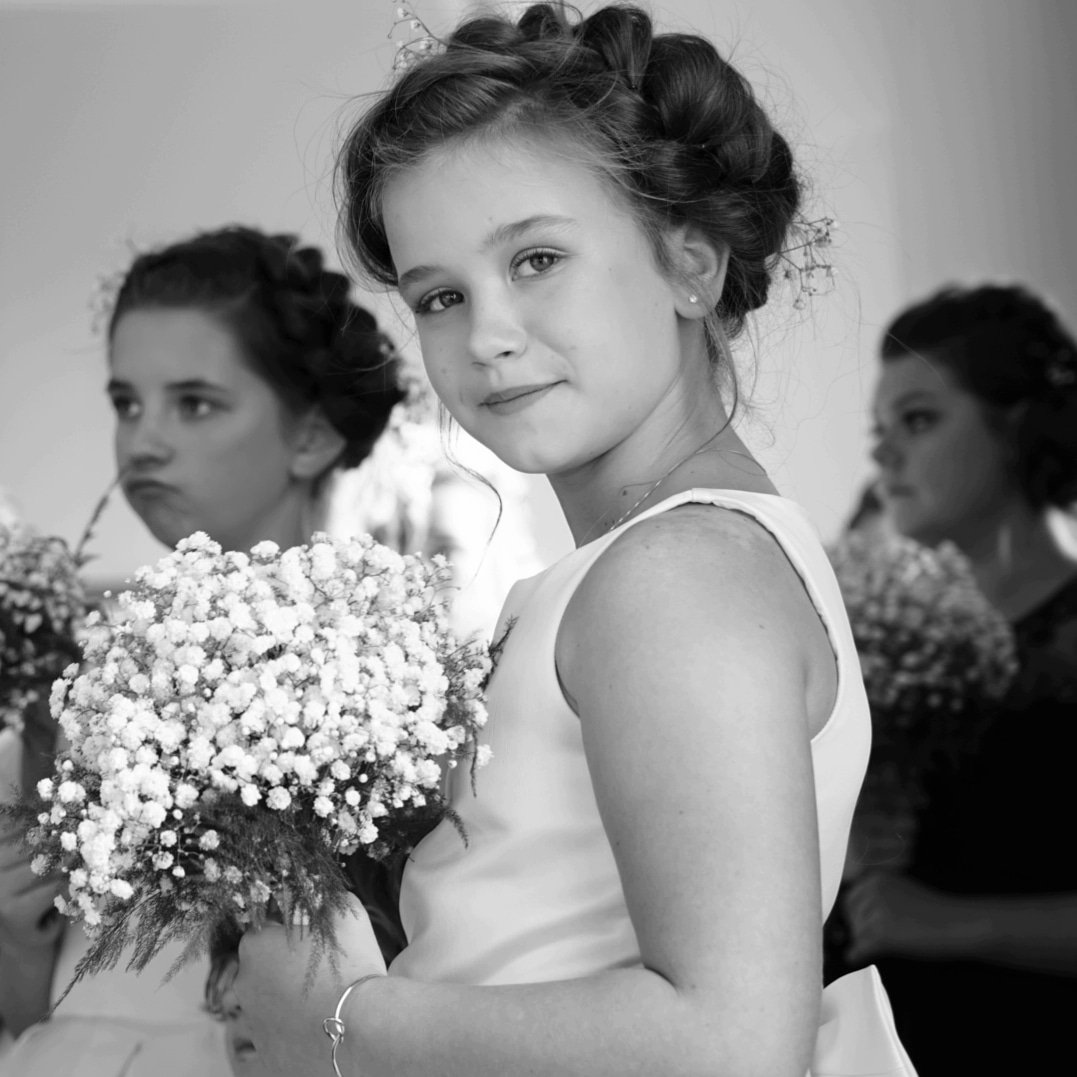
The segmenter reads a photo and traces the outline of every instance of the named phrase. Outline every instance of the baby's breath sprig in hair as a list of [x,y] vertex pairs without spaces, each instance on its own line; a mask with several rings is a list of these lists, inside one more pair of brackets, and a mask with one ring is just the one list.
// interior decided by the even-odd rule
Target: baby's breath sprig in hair
[[91,330],[95,336],[105,336],[119,292],[127,275],[128,267],[123,268],[99,275],[88,302],[91,319]]
[[399,74],[416,63],[440,50],[443,44],[429,29],[409,4],[394,0],[394,21],[388,35],[389,39],[396,41],[397,46],[393,64],[393,71]]
[[833,217],[822,217],[814,220],[802,220],[795,225],[794,233],[801,241],[780,252],[779,256],[784,266],[782,276],[792,284],[796,291],[793,305],[796,310],[804,309],[811,298],[829,293],[835,287],[835,269],[826,252],[833,244],[833,237],[838,225]]

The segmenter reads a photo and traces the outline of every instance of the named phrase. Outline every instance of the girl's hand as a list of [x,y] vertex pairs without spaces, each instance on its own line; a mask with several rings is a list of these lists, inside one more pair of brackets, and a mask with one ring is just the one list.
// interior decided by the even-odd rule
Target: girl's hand
[[863,875],[849,886],[845,896],[845,913],[851,939],[846,955],[849,960],[857,963],[882,954],[926,958],[956,957],[967,953],[970,945],[968,920],[960,914],[957,899],[928,887],[904,875],[886,871],[874,871]]
[[332,1016],[344,988],[364,975],[387,971],[368,916],[358,899],[350,898],[348,911],[336,922],[338,949],[335,969],[327,955],[322,957],[311,975],[313,939],[296,931],[290,939],[282,925],[270,923],[257,931],[248,931],[239,944],[239,971],[233,987],[264,1073],[286,1077],[309,1073],[331,1072],[330,1062],[331,1044],[322,1027],[323,1018]]

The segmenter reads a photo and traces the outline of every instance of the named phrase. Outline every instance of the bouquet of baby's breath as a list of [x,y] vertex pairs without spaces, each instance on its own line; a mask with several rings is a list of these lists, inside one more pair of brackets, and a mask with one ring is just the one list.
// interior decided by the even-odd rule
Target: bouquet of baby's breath
[[1013,632],[1006,621],[981,595],[966,559],[949,543],[932,549],[901,538],[872,536],[853,532],[830,552],[848,611],[872,714],[873,736],[871,759],[861,798],[862,811],[916,810],[923,803],[922,775],[930,761],[953,760],[972,748],[991,706],[1007,689],[1016,670]]
[[37,791],[44,801],[30,834],[38,873],[60,869],[68,876],[69,896],[57,900],[66,915],[83,921],[93,943],[76,976],[114,965],[126,950],[129,968],[141,969],[172,939],[186,940],[185,959],[203,951],[223,923],[259,924],[274,903],[288,925],[307,924],[322,951],[333,943],[332,921],[348,890],[341,859],[358,850],[377,860],[409,848],[415,835],[448,810],[442,791],[443,770],[465,760],[480,766],[489,752],[476,739],[485,719],[483,691],[489,671],[489,653],[453,639],[444,600],[445,562],[400,555],[366,537],[343,541],[316,534],[309,545],[283,551],[266,541],[247,554],[227,552],[197,533],[153,567],[141,569],[107,620],[90,615],[82,667],[71,666],[53,688],[52,706],[71,747]]
[[89,559],[86,550],[112,493],[120,481],[118,477],[113,480],[98,501],[73,551],[64,539],[51,535],[42,535],[11,517],[0,520],[0,729],[7,725],[22,733],[24,741],[35,752],[50,752],[56,732],[48,712],[49,686],[80,652],[78,638],[87,614],[88,596],[80,574]]
[[79,563],[62,538],[41,535],[18,524],[11,526],[0,525],[0,726],[7,724],[21,732],[26,711],[48,694],[48,686],[78,654],[76,634],[86,614],[86,595],[79,573]]

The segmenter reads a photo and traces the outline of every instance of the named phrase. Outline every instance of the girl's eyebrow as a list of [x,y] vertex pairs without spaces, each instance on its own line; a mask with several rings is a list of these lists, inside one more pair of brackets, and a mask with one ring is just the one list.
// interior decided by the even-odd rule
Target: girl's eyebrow
[[908,391],[901,395],[893,401],[891,407],[896,408],[906,406],[911,403],[920,402],[933,402],[934,398],[933,394],[929,390],[916,389]]
[[[226,388],[213,382],[195,378],[168,383],[165,387],[168,392],[192,392],[203,391],[226,392]],[[106,386],[106,392],[111,393],[121,391],[130,391],[132,387],[129,382],[118,379],[110,379]]]
[[[564,229],[576,223],[573,218],[557,215],[539,214],[521,220],[500,225],[491,231],[482,242],[480,250],[485,252],[498,245],[518,238],[535,228],[542,227]],[[398,277],[397,287],[402,289],[423,279],[444,272],[443,267],[425,264],[413,267]]]

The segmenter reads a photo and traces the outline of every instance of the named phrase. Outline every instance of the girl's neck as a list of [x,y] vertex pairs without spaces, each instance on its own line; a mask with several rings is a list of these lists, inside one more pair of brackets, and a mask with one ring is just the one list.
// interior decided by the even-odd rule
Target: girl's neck
[[262,541],[268,540],[277,544],[282,550],[308,543],[313,533],[324,527],[324,506],[319,499],[313,498],[308,489],[297,489],[279,501],[246,528],[244,534],[235,536],[227,545],[232,549],[247,552],[253,546]]
[[580,546],[597,538],[672,496],[685,490],[700,487],[777,493],[768,476],[723,417],[708,429],[687,428],[661,451],[649,455],[635,467],[605,458],[592,464],[584,475],[550,476],[550,482],[560,502],[576,545]]
[[986,598],[1012,622],[1031,612],[1077,572],[1077,565],[1060,543],[1047,513],[1035,511],[1023,504],[1000,513],[994,520],[984,523],[968,535],[955,538],[955,542],[968,558],[980,589]]

